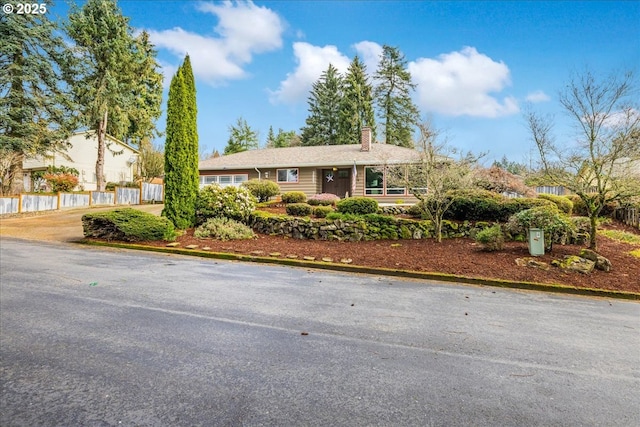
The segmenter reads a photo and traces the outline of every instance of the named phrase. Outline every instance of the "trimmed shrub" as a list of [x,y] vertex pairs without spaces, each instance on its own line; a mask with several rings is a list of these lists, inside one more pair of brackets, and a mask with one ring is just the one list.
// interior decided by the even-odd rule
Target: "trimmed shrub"
[[483,250],[490,251],[495,251],[502,250],[504,246],[504,236],[501,229],[500,225],[497,224],[492,227],[486,228],[480,231],[476,234],[475,241],[482,245]]
[[270,198],[280,193],[280,187],[276,182],[267,180],[253,179],[242,183],[242,187],[246,188],[250,191],[253,196],[257,198],[258,202],[266,202],[270,200]]
[[318,218],[324,218],[330,213],[334,212],[334,211],[333,207],[321,205],[314,208],[313,211],[314,216]]
[[223,217],[233,219],[240,221],[245,221],[253,211],[256,205],[256,199],[247,188],[230,186],[223,188],[215,184],[211,184],[200,190],[196,204],[196,222],[199,226],[204,223],[210,218]]
[[341,199],[337,204],[337,211],[341,213],[361,215],[368,214],[372,214],[377,213],[378,209],[378,203],[375,199],[364,197],[350,197],[352,198]]
[[229,240],[233,240],[250,239],[255,237],[255,234],[251,228],[246,225],[232,219],[226,218],[209,218],[206,222],[198,227],[194,232],[194,237],[199,238],[212,238],[224,241]]
[[494,221],[505,222],[515,213],[538,206],[556,206],[552,201],[535,198],[508,198],[498,194],[485,190],[459,190],[451,192],[453,199],[452,204],[444,216],[445,219],[464,221],[464,220],[479,221]]
[[548,200],[556,204],[560,211],[567,215],[571,215],[573,210],[573,203],[568,197],[564,196],[560,196],[549,194],[539,194],[538,197],[539,199]]
[[553,242],[557,242],[564,243],[570,240],[571,236],[575,231],[575,226],[567,216],[562,214],[555,205],[549,206],[541,206],[516,213],[509,220],[506,226],[509,233],[513,235],[526,235],[529,228],[539,228],[543,230],[545,235],[545,244],[549,250]]
[[282,194],[281,199],[282,197],[282,202],[286,204],[291,203],[302,203],[306,202],[307,199],[306,194],[300,191],[289,191],[291,192],[286,192]]
[[320,205],[325,206],[335,205],[340,199],[338,196],[330,193],[319,193],[321,194],[316,194],[312,196],[307,199],[307,203],[311,205],[316,206]]
[[173,224],[166,217],[159,217],[155,215],[132,208],[123,208],[105,212],[91,213],[83,215],[82,220],[84,236],[109,240],[117,240],[133,242],[138,241],[171,240],[175,240],[175,232]]
[[290,203],[286,205],[286,210],[287,214],[294,216],[307,216],[311,215],[313,209],[312,206],[306,203]]

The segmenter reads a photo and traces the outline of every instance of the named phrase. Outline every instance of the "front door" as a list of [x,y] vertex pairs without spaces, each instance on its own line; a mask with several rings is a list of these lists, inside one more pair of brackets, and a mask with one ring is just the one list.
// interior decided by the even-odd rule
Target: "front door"
[[350,167],[345,169],[323,169],[322,172],[323,179],[322,190],[323,193],[331,193],[343,198],[350,192],[351,182],[351,171]]

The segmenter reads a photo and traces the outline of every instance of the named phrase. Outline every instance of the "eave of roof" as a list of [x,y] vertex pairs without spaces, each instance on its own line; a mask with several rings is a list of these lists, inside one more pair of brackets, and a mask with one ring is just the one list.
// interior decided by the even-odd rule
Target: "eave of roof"
[[247,151],[205,160],[199,163],[199,170],[225,170],[267,168],[304,167],[341,166],[408,163],[418,161],[421,154],[414,149],[383,144],[372,144],[371,150],[362,152],[360,144],[348,145],[316,146],[276,148],[270,148]]

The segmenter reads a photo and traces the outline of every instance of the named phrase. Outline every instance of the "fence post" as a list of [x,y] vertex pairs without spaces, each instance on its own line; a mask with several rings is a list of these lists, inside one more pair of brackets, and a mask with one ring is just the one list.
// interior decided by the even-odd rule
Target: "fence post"
[[21,193],[19,193],[18,198],[18,213],[21,213],[22,211],[22,200],[23,194]]

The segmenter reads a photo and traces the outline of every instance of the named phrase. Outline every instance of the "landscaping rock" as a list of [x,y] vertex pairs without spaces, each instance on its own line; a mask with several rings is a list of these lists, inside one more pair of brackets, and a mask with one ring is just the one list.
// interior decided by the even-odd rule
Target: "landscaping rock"
[[516,258],[515,262],[519,266],[523,266],[542,269],[543,270],[549,270],[550,266],[546,263],[535,259],[530,257],[527,257],[523,258]]
[[591,250],[587,249],[582,249],[579,254],[580,257],[591,261],[595,262],[595,268],[599,270],[607,272],[611,271],[612,266],[610,261],[606,257],[602,256]]
[[333,262],[333,258],[327,257],[323,257],[322,260],[324,262]]
[[165,246],[168,247],[176,247],[180,246],[180,243],[178,242],[171,242],[173,243],[169,243]]
[[272,257],[280,257],[281,255],[281,253],[279,252],[273,252],[268,254]]
[[312,256],[305,256],[302,258],[306,261],[315,261],[316,258]]
[[198,245],[192,244],[194,245],[188,245],[184,247],[187,249],[196,249],[200,246]]
[[588,274],[592,272],[595,267],[595,262],[578,256],[567,255],[561,260],[556,260],[552,261],[552,265],[556,266],[563,269],[578,272],[582,274]]
[[339,261],[342,263],[346,264],[350,264],[354,261],[352,259],[348,258],[343,258]]

